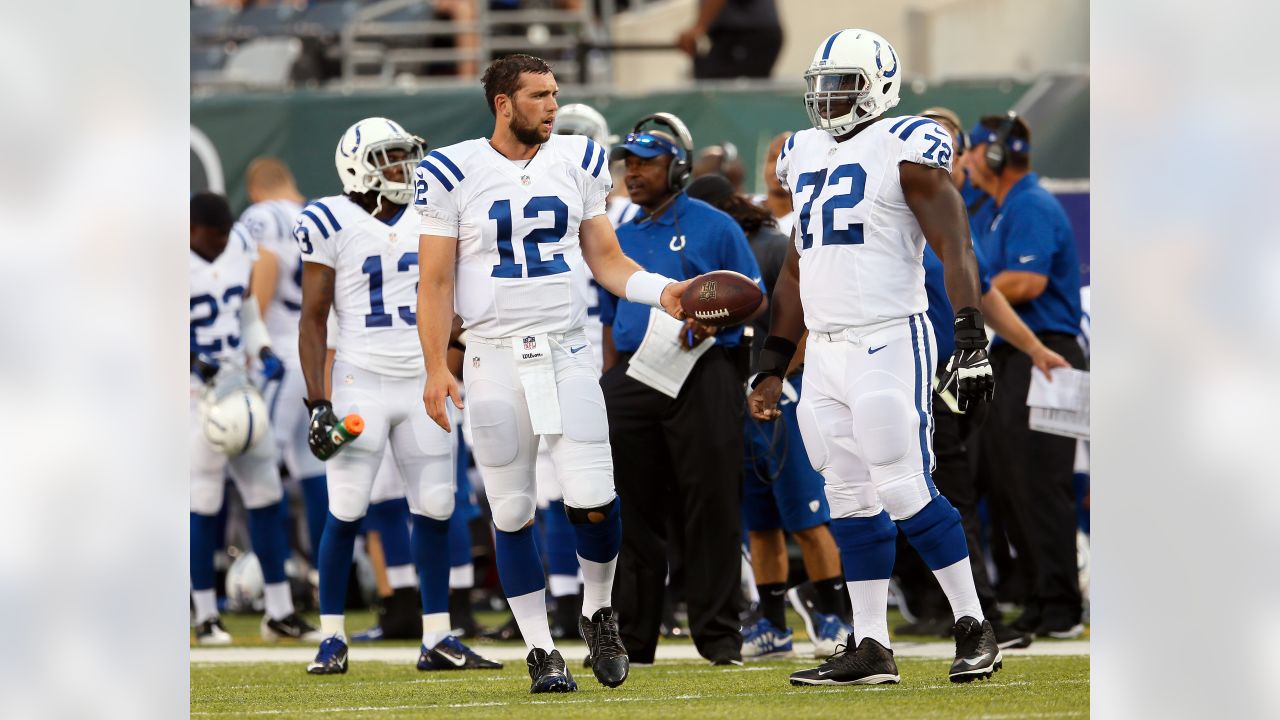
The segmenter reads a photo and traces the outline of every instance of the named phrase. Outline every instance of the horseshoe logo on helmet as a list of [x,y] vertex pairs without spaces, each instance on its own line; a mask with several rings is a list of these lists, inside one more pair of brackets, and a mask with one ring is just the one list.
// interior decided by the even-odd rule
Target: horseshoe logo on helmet
[[361,141],[360,128],[358,124],[355,128],[355,142],[349,154],[347,151],[340,149],[345,157],[350,157],[356,153]]
[[888,71],[884,71],[881,61],[880,52],[882,44],[878,41],[873,41],[876,49],[876,64],[877,68],[881,73],[883,77],[887,79],[892,77],[897,74],[899,64],[894,51],[891,46],[888,47],[893,61],[893,65],[892,69]]

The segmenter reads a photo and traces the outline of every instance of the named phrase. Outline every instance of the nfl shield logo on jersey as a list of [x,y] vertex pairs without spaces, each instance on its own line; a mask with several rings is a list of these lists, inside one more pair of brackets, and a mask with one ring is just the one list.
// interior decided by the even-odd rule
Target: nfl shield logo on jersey
[[525,336],[523,339],[523,346],[525,350],[531,350],[535,348],[536,344],[536,340],[534,336]]

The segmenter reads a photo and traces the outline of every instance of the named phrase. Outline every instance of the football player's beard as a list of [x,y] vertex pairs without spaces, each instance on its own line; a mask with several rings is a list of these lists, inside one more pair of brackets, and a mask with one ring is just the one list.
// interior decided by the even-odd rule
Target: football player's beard
[[537,145],[544,142],[548,139],[542,136],[541,131],[542,124],[537,122],[527,125],[524,124],[524,118],[518,114],[513,114],[512,118],[509,124],[509,128],[515,138],[521,143],[528,146]]

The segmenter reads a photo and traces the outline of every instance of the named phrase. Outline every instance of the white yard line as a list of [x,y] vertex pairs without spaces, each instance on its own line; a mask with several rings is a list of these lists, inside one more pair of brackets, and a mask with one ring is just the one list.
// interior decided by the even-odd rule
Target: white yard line
[[[190,660],[192,664],[215,663],[308,662],[315,657],[316,648],[304,646],[285,647],[252,647],[190,648]],[[415,663],[419,652],[413,647],[353,644],[350,649],[350,659],[352,663],[371,662]],[[1090,654],[1088,640],[1034,642],[1029,648],[1002,651],[1007,657],[1032,656],[1077,656]],[[894,643],[896,657],[954,658],[954,645],[948,642]],[[526,652],[523,646],[509,645],[498,646],[476,645],[475,649],[486,657],[503,662],[524,662]],[[657,660],[701,661],[694,645],[659,645]],[[568,661],[580,666],[580,659],[587,654],[582,643],[559,643],[557,647]],[[796,642],[797,662],[812,664],[812,644]],[[642,672],[647,668],[636,668]]]

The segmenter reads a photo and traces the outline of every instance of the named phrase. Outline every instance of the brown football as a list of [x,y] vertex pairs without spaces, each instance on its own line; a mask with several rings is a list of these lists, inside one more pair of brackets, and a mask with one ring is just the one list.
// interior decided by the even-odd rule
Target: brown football
[[764,298],[764,294],[753,280],[737,272],[721,270],[697,276],[682,294],[681,303],[686,314],[705,324],[723,327],[740,324],[758,308]]

